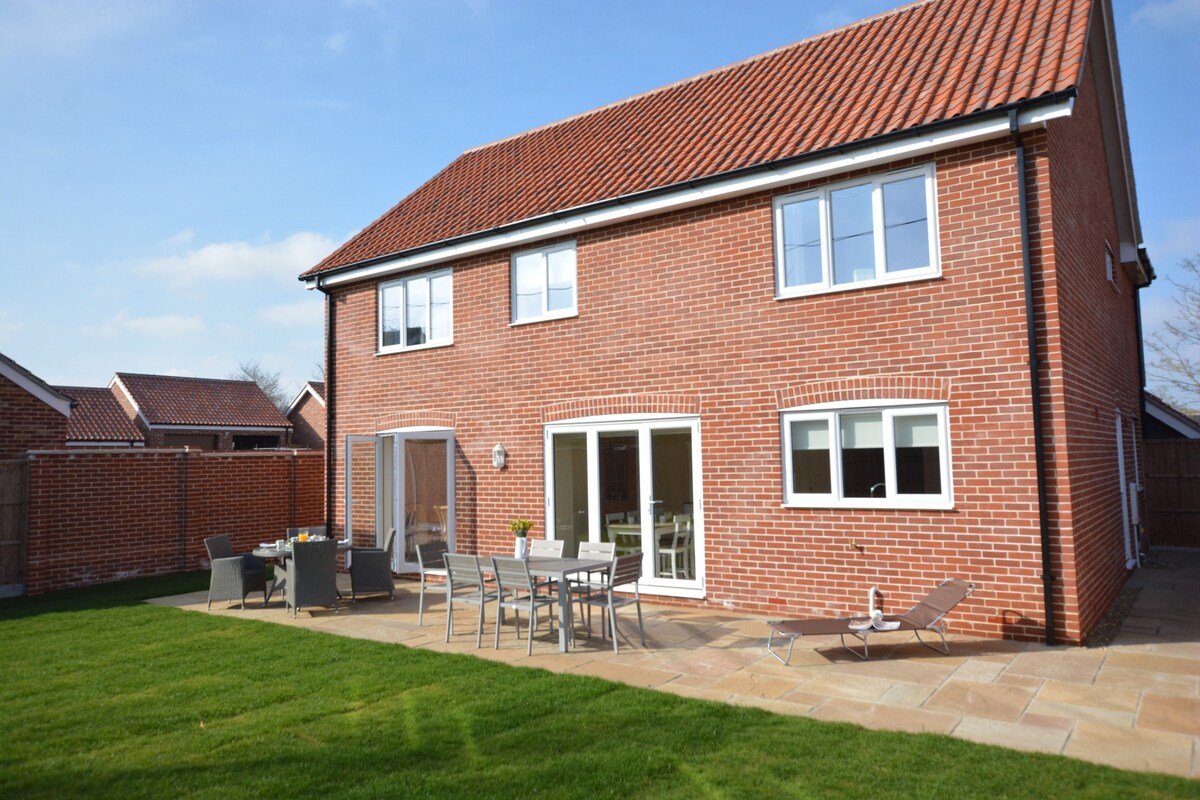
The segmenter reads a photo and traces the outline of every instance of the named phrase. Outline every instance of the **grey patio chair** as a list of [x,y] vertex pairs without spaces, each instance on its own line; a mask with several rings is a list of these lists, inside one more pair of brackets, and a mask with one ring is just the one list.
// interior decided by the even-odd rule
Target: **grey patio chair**
[[[448,587],[447,572],[444,561],[444,557],[449,551],[448,543],[444,541],[435,541],[415,546],[419,568],[420,586],[418,617],[418,624],[423,626],[423,613],[424,595],[426,591],[435,591],[446,592]],[[440,577],[444,580],[439,583],[429,583],[427,577]]]
[[338,592],[336,582],[337,558],[337,541],[327,539],[322,541],[293,542],[291,554],[286,563],[286,584],[285,591],[286,605],[291,607],[295,617],[301,607],[331,607],[338,613]]
[[351,547],[350,572],[352,602],[356,602],[358,593],[375,592],[387,592],[390,599],[394,599],[394,591],[395,587],[392,572],[392,562],[394,542],[396,532],[394,528],[388,531],[382,548]]
[[447,616],[446,639],[448,643],[453,632],[453,607],[456,602],[478,606],[479,610],[476,648],[481,647],[485,605],[497,599],[497,593],[487,587],[478,559],[474,556],[445,553],[444,560],[447,570]]
[[224,534],[205,538],[204,542],[211,564],[210,587],[208,597],[208,609],[214,600],[221,601],[238,600],[244,609],[245,597],[251,592],[257,590],[263,591],[265,607],[269,595],[267,590],[265,564],[264,560],[251,554],[234,554],[230,537]]
[[[619,653],[615,609],[630,604],[636,605],[638,620],[640,643],[645,646],[644,629],[638,584],[642,571],[642,554],[631,554],[617,557],[613,560],[607,573],[603,577],[598,587],[579,597],[578,602],[588,607],[587,628],[591,633],[591,608],[598,607],[607,611],[609,626],[612,634],[614,653]],[[604,635],[604,621],[602,617],[602,639]],[[626,595],[616,595],[616,591],[626,592]],[[632,596],[627,595],[631,590]]]
[[[541,557],[562,558],[565,542],[561,540],[553,540],[528,538],[528,557],[533,558]],[[535,587],[539,590],[544,590],[551,593],[556,592],[556,582],[551,579],[535,581]]]
[[[956,578],[947,578],[909,610],[899,615],[882,615],[877,623],[868,617],[824,618],[800,619],[772,621],[768,623],[771,628],[767,644],[767,651],[784,665],[789,663],[796,637],[808,635],[838,635],[844,648],[862,660],[869,659],[869,638],[872,633],[892,631],[913,631],[920,643],[944,655],[950,654],[945,635],[947,626],[942,622],[944,616],[974,592],[975,585]],[[772,648],[773,636],[778,635],[790,641],[785,658]],[[941,640],[941,648],[921,638],[921,631],[937,633]],[[862,641],[862,653],[846,644],[846,635],[850,635]]]
[[[541,595],[536,592],[543,584],[536,582],[530,572],[527,560],[513,558],[493,557],[492,562],[497,584],[498,605],[495,640],[495,649],[499,648],[501,627],[504,617],[504,608],[513,609],[515,630],[518,641],[520,637],[520,626],[519,617],[521,610],[527,610],[530,616],[530,627],[528,635],[527,654],[532,655],[533,634],[537,627],[537,609],[555,606],[557,602],[557,595]],[[553,634],[553,613],[550,613],[549,628]]]

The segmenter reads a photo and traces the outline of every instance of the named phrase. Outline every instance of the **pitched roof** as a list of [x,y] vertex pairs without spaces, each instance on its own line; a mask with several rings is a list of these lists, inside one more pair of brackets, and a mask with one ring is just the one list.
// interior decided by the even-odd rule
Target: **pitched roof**
[[801,42],[466,152],[307,273],[306,277],[565,210],[829,150],[835,147],[1007,107],[1025,101],[1073,93],[1080,79],[1092,0],[925,0]]
[[1200,439],[1200,419],[1195,415],[1186,414],[1173,406],[1165,400],[1147,391],[1144,393],[1147,413],[1177,432],[1182,436],[1191,439]]
[[325,382],[308,381],[301,389],[291,403],[285,413],[289,420],[303,399],[307,396],[312,396],[321,406],[325,406]]
[[66,439],[70,441],[121,442],[144,442],[144,436],[140,430],[129,418],[110,389],[104,388],[60,386],[55,388],[73,399],[75,403],[68,425]]
[[0,352],[0,377],[4,377],[52,408],[67,417],[71,417],[72,407],[71,398],[54,388],[10,358]]
[[195,425],[229,427],[291,427],[290,423],[275,406],[258,385],[252,381],[116,373],[113,383],[122,385],[149,425]]

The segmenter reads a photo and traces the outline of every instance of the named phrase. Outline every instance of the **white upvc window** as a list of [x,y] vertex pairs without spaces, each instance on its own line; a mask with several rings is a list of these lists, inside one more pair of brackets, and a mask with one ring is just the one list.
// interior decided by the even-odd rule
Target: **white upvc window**
[[512,323],[517,324],[577,316],[576,283],[576,241],[568,241],[548,247],[514,253],[511,260],[511,295]]
[[386,353],[449,345],[453,343],[453,293],[452,270],[446,269],[380,283],[378,289],[378,353]]
[[940,274],[936,227],[936,207],[933,165],[844,182],[802,192],[780,196],[774,199],[774,221],[777,297],[784,298],[934,277]]
[[782,413],[783,471],[785,482],[784,505],[799,507],[892,508],[952,508],[948,421],[946,405],[899,401],[886,404],[869,407],[836,407],[820,406],[789,410]]

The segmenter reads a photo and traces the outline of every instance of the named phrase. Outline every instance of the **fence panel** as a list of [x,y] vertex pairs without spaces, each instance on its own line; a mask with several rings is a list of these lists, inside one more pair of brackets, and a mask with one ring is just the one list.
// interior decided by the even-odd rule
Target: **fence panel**
[[25,460],[0,460],[0,597],[16,596],[23,593],[25,562],[27,493],[26,488],[27,467]]
[[1145,444],[1146,462],[1146,487],[1147,527],[1150,543],[1157,546],[1200,547],[1200,440],[1147,440]]

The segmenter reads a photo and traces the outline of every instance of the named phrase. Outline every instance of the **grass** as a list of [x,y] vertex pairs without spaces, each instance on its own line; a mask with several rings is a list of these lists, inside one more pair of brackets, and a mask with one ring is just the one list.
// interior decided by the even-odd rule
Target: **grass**
[[1127,772],[1055,756],[1020,753],[939,736],[880,732],[683,698],[601,681],[244,620],[220,618],[143,604],[141,599],[204,588],[206,575],[187,575],[0,602],[0,798],[240,798],[244,797],[581,798],[1001,798],[1038,797],[1133,798],[1200,797],[1200,781]]

